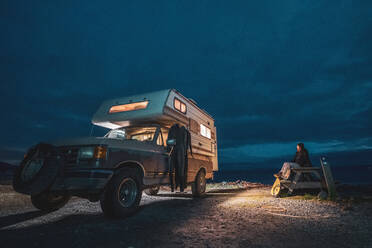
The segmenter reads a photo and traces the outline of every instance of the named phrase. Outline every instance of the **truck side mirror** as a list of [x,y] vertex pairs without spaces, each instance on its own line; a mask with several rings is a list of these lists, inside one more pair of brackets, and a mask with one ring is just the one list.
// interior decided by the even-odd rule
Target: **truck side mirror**
[[167,146],[175,146],[176,144],[176,139],[168,139],[166,143],[167,143]]

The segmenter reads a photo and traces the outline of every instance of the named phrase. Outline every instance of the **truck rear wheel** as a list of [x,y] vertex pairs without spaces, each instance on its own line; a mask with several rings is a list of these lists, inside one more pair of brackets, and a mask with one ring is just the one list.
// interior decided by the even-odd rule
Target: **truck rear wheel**
[[71,196],[67,194],[54,194],[49,192],[45,192],[40,194],[35,195],[31,195],[31,201],[34,207],[43,211],[54,211],[59,209],[66,205],[69,200],[70,200]]
[[199,197],[205,194],[206,189],[206,185],[205,172],[202,170],[200,170],[197,175],[196,174],[195,180],[192,184],[192,195],[195,197]]
[[104,213],[108,217],[117,217],[121,218],[126,217],[135,213],[138,208],[142,195],[142,191],[140,182],[140,178],[136,170],[132,169],[122,169],[113,177],[102,196],[100,201],[101,207]]
[[159,186],[155,186],[155,187],[148,188],[144,190],[145,194],[149,195],[150,196],[154,196],[158,194],[160,188]]

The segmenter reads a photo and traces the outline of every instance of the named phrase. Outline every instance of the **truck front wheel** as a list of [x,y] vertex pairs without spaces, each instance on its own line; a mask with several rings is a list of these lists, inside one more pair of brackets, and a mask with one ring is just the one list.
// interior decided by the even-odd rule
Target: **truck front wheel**
[[192,195],[195,197],[199,197],[205,194],[206,189],[206,185],[205,172],[202,170],[200,170],[197,175],[196,174],[195,180],[192,184]]
[[66,205],[69,200],[70,200],[71,196],[67,194],[62,194],[64,195],[58,194],[54,194],[49,192],[45,192],[40,194],[35,195],[31,195],[31,201],[34,207],[43,211],[54,211],[59,209]]
[[136,172],[136,170],[130,169],[121,169],[111,180],[102,196],[100,201],[101,207],[105,215],[109,217],[117,217],[122,218],[130,215],[136,212],[138,208],[141,198],[142,194],[142,190],[140,184],[140,178]]

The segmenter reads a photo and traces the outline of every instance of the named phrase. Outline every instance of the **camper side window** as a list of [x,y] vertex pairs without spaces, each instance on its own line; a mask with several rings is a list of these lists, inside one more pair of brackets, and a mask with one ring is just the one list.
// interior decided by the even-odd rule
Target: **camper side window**
[[200,131],[201,135],[207,138],[211,139],[211,130],[209,128],[202,124],[200,124]]
[[186,113],[187,109],[187,107],[185,103],[181,102],[178,98],[174,98],[174,108],[179,111],[183,113]]

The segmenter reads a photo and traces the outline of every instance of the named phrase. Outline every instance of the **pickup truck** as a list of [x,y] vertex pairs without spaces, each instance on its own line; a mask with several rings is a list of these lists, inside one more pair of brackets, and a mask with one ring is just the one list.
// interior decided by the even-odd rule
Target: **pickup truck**
[[170,181],[169,158],[176,141],[172,139],[167,139],[169,127],[176,123],[183,125],[190,130],[194,155],[188,155],[188,161],[187,183],[191,186],[193,196],[197,197],[203,195],[206,189],[206,179],[213,177],[213,171],[218,170],[217,159],[216,130],[214,126],[214,120],[193,101],[183,96],[175,90],[166,90],[147,94],[109,100],[103,103],[92,119],[92,124],[110,129],[104,137],[86,137],[66,139],[37,144],[29,149],[20,165],[16,171],[13,180],[13,187],[18,192],[30,195],[32,203],[36,208],[46,211],[56,210],[64,206],[72,196],[76,196],[88,199],[93,202],[100,201],[101,207],[105,215],[109,217],[123,217],[133,214],[138,208],[143,191],[149,195],[157,195],[160,185],[169,185]]

